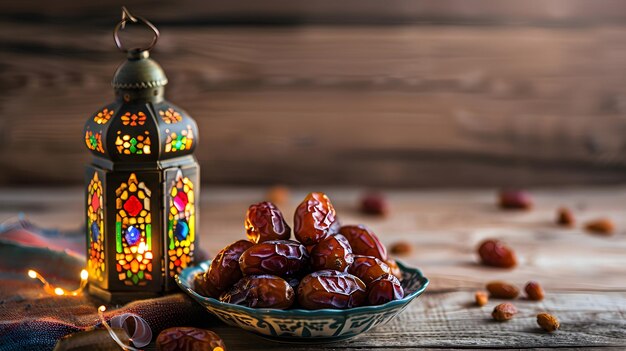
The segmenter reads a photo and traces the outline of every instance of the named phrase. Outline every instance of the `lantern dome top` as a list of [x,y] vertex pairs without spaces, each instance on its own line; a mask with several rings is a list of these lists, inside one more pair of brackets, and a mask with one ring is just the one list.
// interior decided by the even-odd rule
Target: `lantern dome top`
[[117,68],[112,81],[112,86],[116,89],[141,89],[161,87],[166,85],[168,81],[164,71],[158,63],[149,57],[149,50],[134,49],[128,51],[128,59]]
[[[116,101],[103,107],[97,111],[87,120],[84,130],[85,143],[88,149],[101,160],[113,162],[112,167],[119,163],[129,167],[135,167],[139,163],[150,163],[192,155],[197,143],[198,131],[196,123],[185,111],[164,99],[164,87],[169,81],[160,65],[150,57],[149,50],[153,48],[159,36],[159,32],[153,24],[141,17],[132,15],[123,7],[122,20],[115,28],[114,33],[115,44],[123,52],[127,53],[127,59],[119,65],[111,82],[115,91]],[[146,25],[154,34],[151,44],[143,48],[127,49],[123,44],[118,35],[119,30],[124,28],[127,23],[136,23]]]
[[157,62],[150,58],[147,50],[130,50],[126,61],[119,66],[113,78],[113,86],[115,90],[116,101],[103,107],[97,111],[87,120],[84,130],[85,144],[90,151],[98,157],[118,163],[154,162],[192,154],[197,143],[198,129],[194,120],[182,109],[164,99],[164,85],[168,84],[164,71]]

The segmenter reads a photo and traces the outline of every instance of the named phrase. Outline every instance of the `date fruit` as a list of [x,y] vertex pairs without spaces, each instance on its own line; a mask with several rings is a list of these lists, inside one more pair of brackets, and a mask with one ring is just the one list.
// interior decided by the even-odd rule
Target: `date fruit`
[[530,281],[526,284],[525,289],[526,295],[529,300],[531,300],[538,301],[543,300],[545,294],[543,289],[539,283],[535,281]]
[[590,221],[585,224],[585,229],[589,232],[595,234],[603,235],[608,236],[613,234],[615,229],[613,223],[610,219],[606,218],[602,218],[596,220]]
[[513,304],[509,303],[501,303],[495,307],[492,313],[492,317],[497,321],[506,321],[512,319],[514,315],[518,313],[517,309]]
[[297,207],[294,216],[294,233],[297,240],[307,246],[317,243],[331,233],[331,228],[336,221],[336,212],[328,197],[324,193],[318,192],[312,192],[306,196],[302,203]]
[[338,309],[343,309],[356,307],[364,305],[367,299],[366,284],[358,278],[348,273],[331,270],[323,270],[309,274],[302,279],[297,291],[299,305],[306,309],[321,309],[325,308]]
[[519,289],[515,286],[511,284],[501,281],[492,281],[487,284],[486,287],[489,292],[491,297],[497,298],[508,299],[515,299],[519,294]]
[[386,199],[383,194],[377,193],[368,193],[363,196],[360,201],[360,208],[361,212],[365,214],[383,216],[388,213],[388,204]]
[[390,267],[384,262],[375,257],[369,256],[355,255],[353,264],[349,267],[348,272],[356,276],[360,279],[368,286],[375,280],[385,274],[391,273]]
[[264,308],[287,309],[292,305],[295,299],[295,294],[293,288],[283,279],[277,276],[271,275],[258,275],[254,276],[247,276],[238,281],[232,288],[225,292],[220,297],[220,301],[235,304],[256,308]]
[[203,329],[188,327],[173,327],[161,331],[156,339],[157,351],[180,351],[227,350],[224,341],[215,333],[211,331]]
[[254,243],[258,243],[273,240],[288,240],[291,234],[291,229],[287,224],[280,210],[272,202],[261,202],[250,206],[246,214],[245,227],[248,239]]
[[346,237],[352,248],[353,253],[356,255],[372,256],[384,261],[387,260],[387,253],[385,248],[375,234],[366,227],[362,225],[347,225],[341,227],[339,231],[342,235]]
[[518,209],[527,210],[532,208],[533,204],[532,197],[528,192],[521,190],[502,190],[499,194],[499,204],[501,208],[506,209]]
[[239,266],[239,260],[241,255],[254,244],[246,240],[239,240],[223,248],[214,258],[208,270],[204,275],[204,279],[196,281],[198,285],[202,285],[199,289],[201,293],[205,293],[211,297],[218,298],[223,291],[229,288],[239,280],[243,276]]
[[346,271],[351,264],[353,263],[354,259],[350,245],[345,237],[341,234],[337,234],[326,237],[315,246],[310,253],[311,269],[315,271],[319,270],[328,269],[342,271]]
[[567,208],[560,208],[557,213],[557,221],[556,219],[557,224],[562,226],[569,227],[573,227],[575,223],[575,219],[573,213]]
[[483,264],[490,266],[504,268],[510,268],[515,267],[517,263],[517,259],[514,251],[499,240],[490,239],[482,242],[479,247],[478,250],[479,255]]
[[239,259],[239,266],[244,276],[252,275],[267,274],[275,275],[281,277],[288,278],[296,276],[301,270],[307,266],[309,258],[308,252],[304,246],[296,241],[288,240],[278,240],[274,241],[268,241],[254,245],[244,252]]
[[537,322],[540,327],[546,331],[551,332],[553,332],[560,328],[560,323],[558,319],[553,315],[543,312],[545,313],[541,313],[537,314]]
[[402,276],[402,272],[399,267],[397,263],[394,259],[390,258],[389,258],[385,261],[384,261],[390,268],[392,274],[397,277],[401,282],[403,278]]
[[285,186],[278,185],[271,187],[268,191],[265,198],[270,202],[276,204],[280,206],[287,204],[289,202],[290,194],[289,188]]
[[404,241],[400,241],[395,243],[390,247],[390,252],[395,255],[409,255],[411,254],[413,250],[413,246],[408,242]]
[[399,280],[393,274],[384,274],[372,282],[368,286],[368,301],[370,305],[376,305],[383,304],[390,301],[403,299],[404,295],[404,292]]
[[475,294],[475,301],[478,306],[485,306],[488,302],[488,296],[486,292],[482,291],[477,291]]
[[206,288],[207,284],[205,280],[207,272],[201,272],[203,273],[198,273],[194,278],[194,290],[203,296],[212,296],[212,293],[207,290]]

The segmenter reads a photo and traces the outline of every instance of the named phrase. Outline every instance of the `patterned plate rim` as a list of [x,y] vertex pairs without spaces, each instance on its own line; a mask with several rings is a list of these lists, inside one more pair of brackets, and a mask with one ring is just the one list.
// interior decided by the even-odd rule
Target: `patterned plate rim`
[[381,305],[355,307],[350,309],[320,309],[316,310],[298,309],[291,309],[283,310],[279,309],[255,308],[222,302],[214,298],[203,296],[194,291],[191,285],[196,274],[207,270],[212,260],[206,260],[195,265],[184,269],[180,274],[176,275],[175,279],[180,288],[186,292],[195,299],[204,302],[222,310],[237,310],[249,314],[259,314],[282,317],[289,315],[323,316],[336,315],[349,315],[381,311],[404,305],[423,293],[429,284],[429,279],[425,277],[418,268],[411,267],[396,259],[396,261],[401,271],[416,275],[415,279],[419,279],[420,283],[420,287],[415,291],[398,300],[391,301]]

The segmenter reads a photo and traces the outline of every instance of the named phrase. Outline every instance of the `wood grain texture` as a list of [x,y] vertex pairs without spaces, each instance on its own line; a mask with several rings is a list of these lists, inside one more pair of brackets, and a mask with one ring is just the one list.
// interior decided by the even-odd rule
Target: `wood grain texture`
[[[419,267],[432,282],[426,292],[395,320],[351,341],[327,345],[296,346],[273,343],[224,325],[208,317],[206,327],[218,332],[225,340],[230,350],[343,350],[388,349],[398,350],[421,349],[507,348],[622,349],[626,347],[626,270],[626,219],[623,215],[626,198],[626,188],[622,187],[552,189],[537,189],[533,191],[536,207],[530,212],[502,211],[495,206],[495,194],[492,190],[386,191],[391,207],[390,215],[384,219],[358,214],[356,203],[361,190],[353,188],[322,188],[331,198],[343,223],[365,223],[373,229],[387,246],[399,240],[410,242],[416,250],[409,256],[398,257],[403,261]],[[247,205],[265,199],[265,188],[224,188],[206,187],[202,190],[201,207],[200,246],[214,253],[226,245],[245,236],[243,219]],[[14,216],[20,211],[27,211],[31,220],[48,227],[75,228],[82,222],[81,193],[79,188],[44,190],[30,188],[21,190],[0,189],[0,220]],[[473,293],[488,281],[497,279],[506,280],[521,286],[530,279],[539,281],[546,290],[546,300],[535,302],[520,299],[513,301],[521,312],[512,320],[505,323],[494,323],[490,317],[491,310],[501,300],[491,300],[487,306],[480,308],[473,305]],[[490,269],[477,264],[476,247],[484,238],[500,238],[514,248],[520,259],[520,265],[512,270]],[[580,229],[586,220],[607,216],[614,221],[617,229],[613,237],[594,236]],[[562,327],[556,334],[546,334],[535,323],[535,314],[543,311],[553,313],[560,319]],[[577,226],[573,229],[563,229],[553,224],[558,206],[569,206],[576,216]],[[291,224],[291,214],[306,191],[294,188],[289,201],[280,207]]]
[[470,4],[462,0],[388,0],[383,4],[376,0],[346,0],[342,1],[322,0],[313,2],[304,0],[268,0],[261,2],[250,0],[216,1],[181,0],[174,2],[156,2],[152,0],[113,0],[101,3],[60,0],[53,3],[34,0],[0,2],[0,18],[22,21],[34,21],[50,23],[108,25],[108,18],[119,15],[121,6],[125,5],[134,11],[161,23],[184,25],[191,23],[230,25],[269,24],[273,25],[314,24],[388,24],[392,25],[410,23],[518,24],[569,25],[585,25],[612,22],[621,23],[626,17],[626,5],[620,0],[598,0],[594,1],[574,0],[529,0],[522,2],[511,0],[475,0]]
[[[584,28],[505,26],[377,26],[217,27],[191,25],[162,27],[163,36],[153,56],[163,65],[170,79],[166,96],[196,117],[200,128],[201,146],[197,153],[205,182],[239,184],[339,184],[389,186],[504,186],[545,184],[616,183],[626,181],[624,100],[626,75],[620,73],[626,56],[625,26],[595,26]],[[108,28],[70,25],[0,22],[0,184],[33,183],[79,183],[88,156],[81,132],[86,117],[113,98],[109,83],[116,65],[124,58],[114,49]]]

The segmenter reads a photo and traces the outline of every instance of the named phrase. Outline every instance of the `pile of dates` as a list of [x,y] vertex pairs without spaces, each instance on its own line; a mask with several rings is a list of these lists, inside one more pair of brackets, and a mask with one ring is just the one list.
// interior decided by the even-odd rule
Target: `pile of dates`
[[196,291],[224,302],[259,308],[287,309],[292,308],[319,309],[344,309],[366,305],[376,305],[404,298],[404,292],[400,282],[401,272],[395,261],[387,256],[386,250],[374,233],[362,225],[340,225],[334,208],[328,197],[322,193],[309,193],[294,213],[293,233],[296,240],[291,240],[291,229],[278,208],[271,201],[251,205],[246,213],[245,226],[248,240],[239,240],[222,249],[216,256],[207,271],[195,277]]

